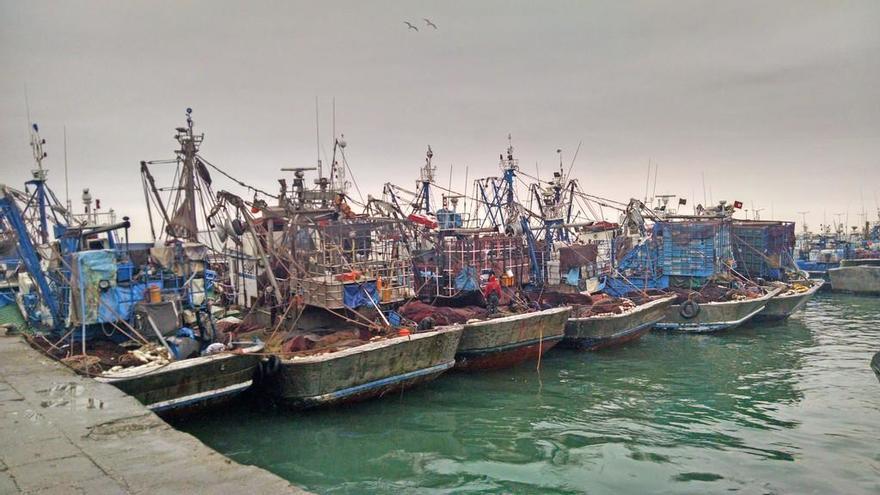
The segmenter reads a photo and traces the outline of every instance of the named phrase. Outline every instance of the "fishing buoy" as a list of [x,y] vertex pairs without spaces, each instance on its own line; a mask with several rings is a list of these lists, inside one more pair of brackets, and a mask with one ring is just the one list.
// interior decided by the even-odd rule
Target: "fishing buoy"
[[400,336],[409,336],[412,334],[411,333],[410,329],[404,327],[399,329],[398,334]]

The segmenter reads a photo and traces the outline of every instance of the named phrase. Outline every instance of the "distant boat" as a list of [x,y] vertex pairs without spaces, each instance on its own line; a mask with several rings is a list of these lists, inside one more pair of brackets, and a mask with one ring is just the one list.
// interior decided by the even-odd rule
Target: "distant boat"
[[874,259],[859,259],[843,260],[838,268],[829,269],[828,272],[831,282],[832,290],[836,292],[841,292],[865,295],[880,295],[880,259],[872,258]]

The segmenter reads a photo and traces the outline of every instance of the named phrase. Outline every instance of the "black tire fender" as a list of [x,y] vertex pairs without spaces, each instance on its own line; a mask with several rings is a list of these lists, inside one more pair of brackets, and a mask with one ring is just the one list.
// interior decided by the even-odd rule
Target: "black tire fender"
[[254,370],[253,379],[254,384],[261,385],[264,381],[265,376],[264,367],[264,363],[262,360],[257,363],[257,365]]
[[281,361],[276,355],[272,355],[263,363],[265,367],[264,374],[267,378],[275,375],[280,371]]
[[701,309],[700,305],[696,302],[689,299],[682,303],[680,307],[679,312],[682,317],[686,319],[691,319],[695,317],[700,313]]

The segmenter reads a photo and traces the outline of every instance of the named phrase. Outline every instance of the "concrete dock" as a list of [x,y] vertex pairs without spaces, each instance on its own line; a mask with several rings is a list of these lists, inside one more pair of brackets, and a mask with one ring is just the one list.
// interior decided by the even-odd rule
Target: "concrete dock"
[[306,493],[277,476],[257,467],[241,465],[210,449],[191,435],[175,430],[138,402],[112,386],[82,377],[31,348],[21,337],[5,336],[0,329],[0,493],[71,494],[251,493],[296,494]]

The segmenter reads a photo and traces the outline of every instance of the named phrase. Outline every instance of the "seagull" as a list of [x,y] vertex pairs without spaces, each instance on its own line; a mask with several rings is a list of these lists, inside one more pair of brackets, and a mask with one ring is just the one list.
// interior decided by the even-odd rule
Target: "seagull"
[[414,30],[418,32],[419,31],[417,27],[413,25],[409,22],[408,21],[404,21],[404,22],[408,27],[410,29]]
[[427,25],[434,28],[435,30],[438,29],[436,25],[435,24],[431,22],[431,20],[427,18],[423,18]]

